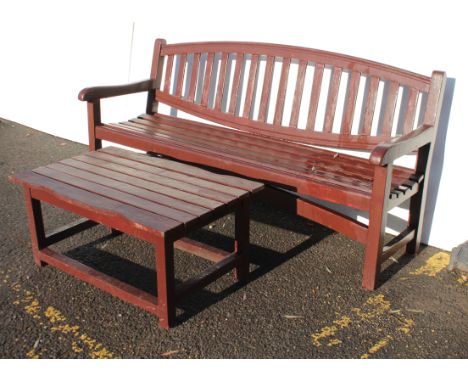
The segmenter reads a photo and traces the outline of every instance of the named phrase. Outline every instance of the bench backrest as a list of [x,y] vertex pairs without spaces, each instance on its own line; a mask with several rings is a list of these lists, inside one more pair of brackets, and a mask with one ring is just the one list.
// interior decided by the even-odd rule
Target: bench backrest
[[439,96],[443,85],[443,73],[435,72],[429,77],[382,64],[345,55],[318,50],[273,44],[234,42],[213,42],[170,44],[158,39],[155,46],[151,77],[157,81],[154,111],[159,101],[185,112],[229,127],[303,143],[352,149],[369,150],[379,143],[393,137],[409,133],[423,123],[436,125],[440,104]]

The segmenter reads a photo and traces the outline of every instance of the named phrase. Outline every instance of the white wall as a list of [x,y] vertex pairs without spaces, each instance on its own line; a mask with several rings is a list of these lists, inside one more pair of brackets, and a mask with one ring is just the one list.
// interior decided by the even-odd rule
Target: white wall
[[[464,40],[468,34],[463,4],[460,0],[430,1],[393,0],[389,1],[308,1],[304,0],[270,1],[237,0],[228,2],[200,0],[194,1],[157,1],[102,2],[81,0],[76,2],[30,1],[17,1],[1,10],[0,35],[0,116],[64,138],[87,143],[87,134],[85,105],[77,100],[78,91],[85,86],[122,83],[147,78],[149,73],[153,42],[156,37],[166,38],[170,42],[217,40],[240,40],[282,43],[335,51],[386,63],[428,75],[435,69],[445,70],[450,78],[447,109],[442,122],[449,127],[446,133],[441,128],[441,143],[434,159],[435,171],[429,195],[429,222],[422,238],[431,245],[448,249],[468,239],[468,231],[463,223],[468,215],[468,205],[465,198],[467,187],[466,175],[468,131],[465,109],[468,99],[467,53]],[[143,112],[145,95],[104,101],[103,118],[110,121]]]

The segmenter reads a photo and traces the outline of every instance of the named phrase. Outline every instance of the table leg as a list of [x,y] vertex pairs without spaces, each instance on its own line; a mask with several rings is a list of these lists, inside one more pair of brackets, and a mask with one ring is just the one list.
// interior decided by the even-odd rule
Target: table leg
[[155,249],[156,255],[157,288],[158,306],[160,321],[160,326],[167,329],[173,326],[175,322],[175,303],[174,260],[174,246],[172,241],[162,238],[157,240]]
[[42,213],[41,207],[41,203],[39,200],[32,198],[31,191],[29,188],[24,188],[25,194],[26,207],[28,218],[28,222],[30,233],[32,245],[34,260],[37,266],[45,266],[46,264],[40,260],[39,255],[39,251],[47,246]]
[[235,251],[238,258],[235,274],[238,281],[242,281],[249,275],[249,226],[250,222],[249,209],[249,200],[244,198],[240,203],[235,212]]

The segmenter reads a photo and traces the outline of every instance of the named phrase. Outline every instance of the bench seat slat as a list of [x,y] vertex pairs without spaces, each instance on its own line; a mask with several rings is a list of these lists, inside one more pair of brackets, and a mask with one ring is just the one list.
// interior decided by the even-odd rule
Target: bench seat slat
[[[239,144],[250,151],[252,148],[263,153],[271,155],[279,159],[283,158],[305,165],[309,168],[311,163],[316,163],[319,167],[322,163],[334,167],[339,166],[343,172],[351,176],[356,176],[357,178],[371,181],[373,178],[373,170],[369,165],[368,160],[344,155],[338,156],[333,152],[329,151],[286,142],[279,142],[275,140],[264,137],[256,139],[252,139],[252,135],[247,133],[220,128],[214,129],[212,126],[201,123],[160,115],[155,116],[149,115],[142,115],[140,118],[152,122],[147,126],[156,126],[162,129],[167,129],[171,131],[178,131],[189,136],[198,137],[202,137],[206,140],[218,138],[222,140],[221,144],[228,146]],[[394,172],[394,176],[398,182],[408,179],[410,173],[405,169],[401,169],[397,167]],[[339,161],[335,160],[339,157]]]
[[[252,166],[267,168],[273,171],[290,174],[297,178],[321,183],[327,185],[331,188],[339,188],[345,192],[358,193],[369,201],[371,192],[373,169],[367,160],[348,156],[343,154],[337,155],[328,151],[289,143],[284,145],[277,142],[277,146],[271,145],[267,138],[214,126],[167,116],[147,116],[146,120],[142,118],[134,120],[131,125],[109,125],[113,130],[134,136],[142,136],[146,140],[184,147],[190,151],[204,151],[213,158],[224,157],[232,161],[240,158]],[[396,188],[409,178],[412,171],[396,167],[392,187]],[[254,146],[259,146],[259,150],[251,150]],[[194,122],[196,126],[189,127]]]
[[[199,147],[216,155],[228,155],[234,158],[239,158],[256,164],[260,163],[274,170],[280,169],[303,176],[315,176],[327,179],[334,184],[334,180],[338,179],[338,184],[346,183],[348,187],[358,191],[367,193],[370,186],[370,181],[365,184],[361,184],[365,181],[348,177],[340,179],[341,175],[338,171],[330,172],[327,167],[322,170],[313,165],[306,166],[306,169],[300,168],[286,159],[279,163],[274,157],[254,152],[248,148],[242,149],[230,147],[224,144],[222,140],[215,142],[193,137],[187,138],[177,133],[173,133],[152,128],[148,126],[135,124],[131,125],[126,123],[119,128],[125,129],[132,133],[140,134],[152,139],[163,141],[165,142],[170,141],[195,148]],[[220,147],[224,148],[220,152]]]

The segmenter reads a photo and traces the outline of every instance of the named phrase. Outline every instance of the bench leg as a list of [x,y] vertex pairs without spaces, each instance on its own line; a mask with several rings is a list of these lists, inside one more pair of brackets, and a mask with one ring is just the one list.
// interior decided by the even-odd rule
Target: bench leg
[[376,166],[374,170],[373,191],[372,190],[371,208],[369,214],[369,224],[363,266],[362,283],[362,287],[369,290],[376,289],[378,276],[380,272],[382,251],[384,242],[384,236],[387,219],[387,204],[391,183],[391,178],[393,169],[391,165],[383,167]]
[[238,258],[235,270],[235,276],[238,281],[245,280],[249,273],[249,233],[250,229],[249,200],[246,199],[241,202],[235,213],[235,253]]
[[172,241],[161,238],[156,243],[156,261],[157,283],[157,288],[158,308],[161,327],[168,329],[174,325],[175,321],[175,301],[174,268],[174,246]]
[[406,255],[414,255],[419,252],[424,211],[424,207],[426,199],[426,186],[428,179],[428,174],[426,170],[430,154],[430,145],[427,145],[419,149],[418,153],[417,166],[416,171],[427,174],[425,178],[420,184],[418,193],[411,198],[410,202],[408,227],[415,230],[414,239],[409,242],[406,247]]
[[25,197],[26,207],[28,218],[28,222],[30,233],[35,264],[38,266],[44,266],[47,264],[40,260],[39,255],[40,250],[46,247],[46,239],[44,227],[41,207],[41,203],[39,200],[32,198],[31,191],[30,189],[25,188]]

